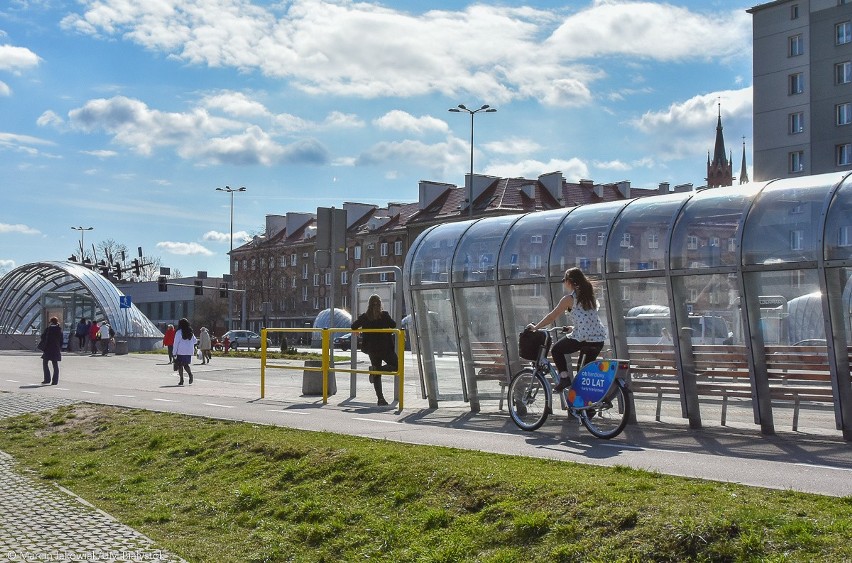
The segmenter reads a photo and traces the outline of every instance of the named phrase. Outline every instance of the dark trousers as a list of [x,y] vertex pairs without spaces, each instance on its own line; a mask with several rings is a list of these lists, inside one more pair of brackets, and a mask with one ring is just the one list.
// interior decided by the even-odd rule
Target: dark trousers
[[581,352],[578,362],[577,371],[583,366],[595,360],[603,347],[603,342],[592,342],[578,341],[572,338],[562,337],[552,348],[552,356],[558,372],[568,371],[568,357],[577,351]]
[[[396,352],[390,348],[385,354],[379,353],[368,353],[371,365],[377,370],[386,371],[397,371],[398,367],[398,358]],[[371,376],[378,399],[384,399],[381,384],[381,376],[377,374]],[[383,361],[386,365],[383,366]]]
[[169,359],[170,364],[174,359],[173,349],[173,345],[168,345],[167,347]]
[[[58,384],[59,372],[59,363],[57,360],[53,360],[43,359],[43,374],[44,372],[43,382],[47,383],[49,381],[54,384]],[[49,362],[52,363],[53,371],[52,379],[49,367]]]

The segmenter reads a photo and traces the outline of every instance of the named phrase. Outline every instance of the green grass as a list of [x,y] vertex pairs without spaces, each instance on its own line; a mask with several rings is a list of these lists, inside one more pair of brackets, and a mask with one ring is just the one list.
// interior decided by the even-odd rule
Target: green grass
[[0,447],[45,479],[56,481],[192,562],[341,561],[505,562],[528,561],[852,561],[852,500],[670,477],[623,467],[605,468],[434,447],[412,446],[339,435],[90,405],[77,405],[45,413],[0,420]]

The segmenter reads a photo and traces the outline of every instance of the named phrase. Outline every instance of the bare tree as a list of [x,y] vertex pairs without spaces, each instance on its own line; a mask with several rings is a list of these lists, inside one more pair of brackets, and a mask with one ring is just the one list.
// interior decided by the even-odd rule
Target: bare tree
[[207,327],[211,335],[216,335],[220,334],[220,326],[222,327],[221,332],[224,332],[225,322],[227,315],[227,300],[219,297],[207,296],[196,300],[192,323],[195,328]]

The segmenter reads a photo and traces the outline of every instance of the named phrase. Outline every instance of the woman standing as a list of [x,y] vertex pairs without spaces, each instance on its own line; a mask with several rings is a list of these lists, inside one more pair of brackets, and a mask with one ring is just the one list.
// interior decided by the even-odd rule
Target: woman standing
[[180,379],[178,385],[183,385],[184,381],[184,368],[188,375],[189,384],[193,384],[193,377],[190,366],[195,349],[198,340],[194,334],[189,322],[185,317],[179,320],[177,329],[174,336],[174,361],[178,368]]
[[[42,351],[43,369],[43,379],[42,384],[46,384],[57,385],[59,377],[59,361],[61,361],[61,351],[63,340],[63,334],[57,317],[51,317],[47,328],[42,334],[39,347]],[[53,370],[52,379],[48,362],[52,363]]]
[[[371,364],[370,371],[397,371],[398,359],[394,346],[393,336],[389,333],[364,333],[360,335],[363,343],[362,350],[369,355]],[[375,294],[369,298],[367,311],[361,315],[352,323],[351,328],[356,331],[361,328],[368,329],[379,329],[396,328],[396,324],[387,312],[382,309],[381,298]],[[389,405],[383,395],[380,375],[370,375],[370,381],[374,384],[379,406]],[[382,365],[383,360],[387,364],[383,369]]]
[[173,349],[175,338],[175,328],[173,324],[168,324],[166,331],[163,338],[163,345],[167,347],[169,358],[169,363],[172,363],[174,359]]
[[199,349],[201,353],[202,364],[210,363],[209,362],[212,356],[212,342],[211,337],[206,327],[202,327],[200,331],[199,340]]
[[[89,331],[89,327],[86,321],[86,317],[82,317],[76,326],[75,335],[78,340],[78,351],[85,351],[85,345],[87,336]],[[70,345],[69,348],[70,351]]]
[[564,390],[572,383],[568,373],[568,358],[572,353],[582,350],[583,366],[595,360],[603,347],[607,332],[598,315],[598,306],[593,287],[581,270],[577,267],[566,270],[563,279],[564,295],[555,308],[538,323],[528,325],[527,330],[537,330],[552,323],[563,313],[570,312],[573,322],[573,330],[569,335],[558,340],[552,349],[552,356],[560,375],[560,380],[554,390],[558,392]]

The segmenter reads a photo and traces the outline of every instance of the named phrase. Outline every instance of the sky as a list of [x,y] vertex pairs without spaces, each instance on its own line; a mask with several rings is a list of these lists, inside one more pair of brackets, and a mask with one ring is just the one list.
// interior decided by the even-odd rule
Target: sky
[[80,247],[80,232],[71,227],[94,227],[85,233],[85,246],[111,239],[190,276],[201,269],[213,277],[228,272],[231,198],[216,187],[247,188],[234,196],[234,247],[263,230],[266,216],[355,203],[417,202],[419,180],[462,184],[470,166],[470,116],[447,111],[461,103],[472,109],[487,104],[498,110],[474,117],[474,166],[476,174],[530,178],[560,170],[568,181],[587,179],[602,183],[630,180],[632,187],[655,187],[660,183],[705,185],[707,154],[713,150],[719,105],[735,176],[739,174],[744,141],[751,175],[752,93],[751,3],[732,0],[507,2],[292,0],[2,0],[0,14],[0,273],[33,261],[66,259]]

